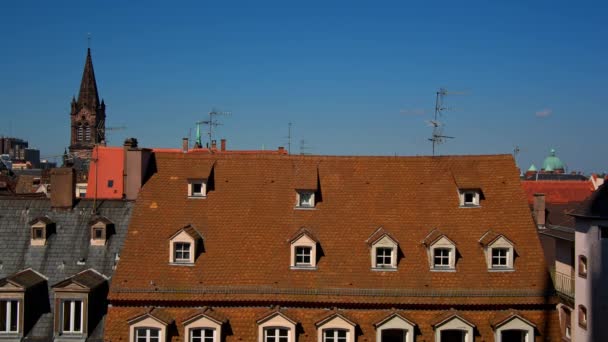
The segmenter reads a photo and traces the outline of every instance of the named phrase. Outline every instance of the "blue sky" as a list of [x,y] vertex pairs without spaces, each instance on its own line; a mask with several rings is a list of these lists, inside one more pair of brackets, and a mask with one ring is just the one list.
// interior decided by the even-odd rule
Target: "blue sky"
[[229,149],[270,149],[287,145],[287,123],[293,122],[292,153],[299,153],[302,138],[308,151],[316,154],[389,155],[430,155],[430,127],[424,122],[432,118],[435,93],[439,87],[466,93],[446,97],[451,110],[444,114],[445,134],[457,137],[438,148],[440,154],[477,154],[510,153],[517,144],[522,149],[517,160],[525,169],[533,162],[538,166],[552,147],[572,171],[608,171],[606,95],[608,70],[608,10],[606,2],[459,1],[303,2],[140,1],[13,1],[0,3],[0,134],[26,138],[46,156],[59,155],[69,143],[69,108],[71,97],[77,94],[87,48],[87,33],[92,33],[93,60],[100,94],[106,101],[108,126],[127,126],[127,130],[108,133],[109,144],[120,145],[128,135],[137,137],[141,146],[180,147],[181,140],[212,107],[232,112],[218,128],[216,138],[227,138]]

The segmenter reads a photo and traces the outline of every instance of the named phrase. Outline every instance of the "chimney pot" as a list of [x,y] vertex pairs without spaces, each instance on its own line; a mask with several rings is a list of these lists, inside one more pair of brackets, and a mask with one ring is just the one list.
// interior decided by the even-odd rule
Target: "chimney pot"
[[183,138],[182,141],[182,151],[185,153],[187,153],[189,148],[189,143],[188,138]]
[[226,151],[226,139],[221,139],[221,151]]

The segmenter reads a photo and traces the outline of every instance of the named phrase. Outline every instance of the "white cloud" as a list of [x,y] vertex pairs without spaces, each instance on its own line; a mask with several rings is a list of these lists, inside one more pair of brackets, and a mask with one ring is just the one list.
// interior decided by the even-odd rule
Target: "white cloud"
[[541,118],[548,117],[553,114],[553,110],[548,108],[543,109],[538,111],[536,111],[535,115],[538,117],[543,117]]

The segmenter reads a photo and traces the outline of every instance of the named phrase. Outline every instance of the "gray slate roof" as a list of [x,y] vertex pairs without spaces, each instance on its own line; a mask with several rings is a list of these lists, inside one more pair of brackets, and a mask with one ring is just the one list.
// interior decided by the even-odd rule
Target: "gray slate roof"
[[[72,210],[55,210],[51,208],[50,200],[44,198],[28,199],[12,197],[0,197],[0,279],[10,276],[27,268],[31,268],[48,278],[49,297],[51,312],[43,314],[26,336],[26,340],[50,340],[53,335],[53,304],[51,286],[90,268],[94,269],[107,277],[111,277],[123,245],[132,211],[133,202],[121,201],[97,201],[98,214],[114,223],[114,231],[105,246],[90,246],[90,222],[94,217],[92,200],[80,200]],[[30,223],[34,218],[47,216],[55,225],[55,232],[49,236],[45,246],[30,246]],[[89,340],[101,340],[103,332],[103,321],[95,327],[89,327],[90,335]]]

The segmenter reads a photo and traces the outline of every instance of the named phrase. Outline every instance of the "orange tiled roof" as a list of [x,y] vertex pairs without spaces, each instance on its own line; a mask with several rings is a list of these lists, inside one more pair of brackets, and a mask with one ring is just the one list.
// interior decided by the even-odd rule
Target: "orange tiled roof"
[[[548,283],[543,254],[512,157],[508,155],[434,157],[360,157],[158,153],[156,157],[157,171],[143,188],[137,201],[120,262],[112,280],[110,301],[203,301],[331,303],[480,303],[544,303]],[[196,226],[205,237],[205,250],[191,267],[176,267],[167,263],[168,248],[167,237],[188,223]],[[381,225],[399,242],[403,255],[395,272],[374,272],[370,270],[370,250],[365,240]],[[519,247],[514,272],[489,272],[479,240],[488,229],[503,235]],[[309,227],[323,248],[316,270],[304,272],[290,270],[290,248],[285,243],[299,227]],[[435,227],[457,244],[459,254],[455,272],[430,272],[427,249],[421,242]],[[309,165],[316,165],[320,198],[313,210],[294,210],[296,189],[300,183],[300,170],[308,169]],[[204,199],[187,199],[187,180],[198,172],[197,165],[213,163],[213,188]],[[479,208],[460,208],[455,176],[463,185],[481,188],[485,196]],[[472,170],[473,177],[468,180],[466,170]]]
[[539,193],[545,194],[545,202],[551,204],[562,204],[570,202],[581,202],[591,195],[594,190],[593,184],[589,181],[524,181],[520,182],[527,196],[529,205],[534,203],[534,194]]

